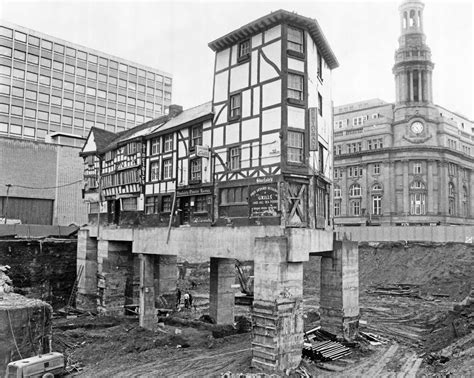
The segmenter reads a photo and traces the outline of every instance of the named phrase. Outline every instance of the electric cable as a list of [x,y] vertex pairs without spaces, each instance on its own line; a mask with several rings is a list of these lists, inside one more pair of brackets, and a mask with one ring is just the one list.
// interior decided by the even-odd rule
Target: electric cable
[[38,190],[53,189],[69,186],[79,183],[83,181],[82,179],[69,183],[55,186],[45,187],[34,187],[19,185],[11,184],[11,187],[14,187],[26,189]]

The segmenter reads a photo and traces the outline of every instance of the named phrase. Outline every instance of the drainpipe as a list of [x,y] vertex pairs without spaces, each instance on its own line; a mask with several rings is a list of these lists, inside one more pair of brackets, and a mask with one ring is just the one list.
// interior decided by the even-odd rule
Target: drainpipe
[[5,225],[7,224],[8,214],[8,207],[9,195],[9,191],[12,185],[10,184],[6,184],[7,189],[6,196],[5,213],[4,211],[5,217]]

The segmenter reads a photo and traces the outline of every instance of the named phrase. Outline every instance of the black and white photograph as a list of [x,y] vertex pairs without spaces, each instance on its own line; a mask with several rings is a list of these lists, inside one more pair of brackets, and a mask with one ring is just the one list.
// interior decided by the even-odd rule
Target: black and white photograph
[[468,377],[474,370],[474,3],[469,0],[304,0],[300,1],[238,0],[0,0],[0,377],[318,377]]

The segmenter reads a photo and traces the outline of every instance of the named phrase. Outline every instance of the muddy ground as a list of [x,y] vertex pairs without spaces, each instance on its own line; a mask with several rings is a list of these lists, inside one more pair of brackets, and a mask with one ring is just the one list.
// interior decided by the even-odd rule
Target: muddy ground
[[[381,343],[373,346],[362,337],[352,350],[352,354],[340,360],[323,363],[303,360],[294,377],[306,374],[322,376],[438,375],[469,376],[474,369],[473,307],[452,306],[465,298],[472,289],[474,247],[463,245],[428,245],[420,244],[407,246],[402,243],[387,245],[360,245],[360,284],[361,331],[376,334]],[[53,348],[66,354],[74,375],[87,377],[136,376],[220,376],[224,373],[259,373],[251,367],[250,335],[241,324],[234,330],[194,321],[208,312],[208,266],[202,264],[194,267],[188,266],[186,279],[180,282],[181,287],[191,287],[197,307],[191,310],[182,309],[168,317],[161,317],[153,331],[141,329],[135,317],[109,317],[81,316],[69,319],[58,317],[55,321]],[[318,325],[319,293],[319,258],[311,257],[304,270],[305,329]],[[250,307],[236,306],[236,316],[249,316]],[[403,284],[402,288],[393,284]]]

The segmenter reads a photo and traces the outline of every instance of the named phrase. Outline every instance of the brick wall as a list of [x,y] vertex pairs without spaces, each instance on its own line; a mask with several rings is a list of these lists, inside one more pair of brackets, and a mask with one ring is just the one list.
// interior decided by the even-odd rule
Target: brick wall
[[43,240],[25,239],[14,239],[10,240],[0,240],[0,264],[11,266],[8,274],[12,281],[16,291],[29,297],[43,300],[51,304],[56,308],[64,306],[67,302],[76,276],[76,262],[77,240],[63,239],[47,239]]

